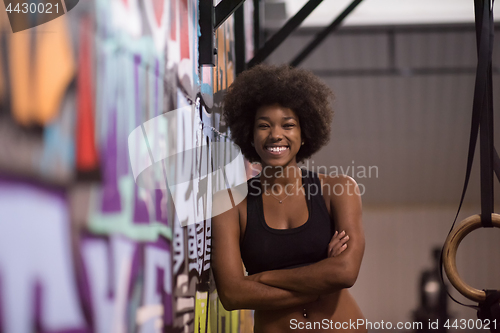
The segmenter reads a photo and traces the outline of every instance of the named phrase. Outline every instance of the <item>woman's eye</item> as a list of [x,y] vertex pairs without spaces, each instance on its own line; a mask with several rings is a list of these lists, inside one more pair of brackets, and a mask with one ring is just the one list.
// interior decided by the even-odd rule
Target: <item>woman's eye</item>
[[284,127],[293,127],[296,125],[294,124],[285,124]]
[[270,127],[266,124],[259,124],[258,126],[259,128],[263,128]]

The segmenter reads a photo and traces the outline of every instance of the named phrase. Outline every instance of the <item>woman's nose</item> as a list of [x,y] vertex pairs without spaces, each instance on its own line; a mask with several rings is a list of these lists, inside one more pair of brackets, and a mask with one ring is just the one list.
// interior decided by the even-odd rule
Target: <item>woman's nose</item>
[[271,127],[271,132],[270,134],[271,138],[276,139],[282,139],[283,137],[283,132],[281,126],[275,126]]

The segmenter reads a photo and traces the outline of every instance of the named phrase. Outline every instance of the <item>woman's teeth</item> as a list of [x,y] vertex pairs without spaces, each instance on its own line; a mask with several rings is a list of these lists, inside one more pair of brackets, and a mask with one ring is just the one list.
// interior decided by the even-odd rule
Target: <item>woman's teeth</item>
[[267,147],[267,151],[268,150],[272,152],[281,152],[289,148],[287,147]]

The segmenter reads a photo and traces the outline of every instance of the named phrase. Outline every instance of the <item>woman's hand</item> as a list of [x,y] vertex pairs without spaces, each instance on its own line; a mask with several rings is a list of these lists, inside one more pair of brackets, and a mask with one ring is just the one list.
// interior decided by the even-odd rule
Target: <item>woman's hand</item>
[[340,232],[336,231],[329,244],[328,249],[328,257],[334,257],[340,255],[347,247],[347,241],[349,240],[349,236],[345,234],[345,231]]

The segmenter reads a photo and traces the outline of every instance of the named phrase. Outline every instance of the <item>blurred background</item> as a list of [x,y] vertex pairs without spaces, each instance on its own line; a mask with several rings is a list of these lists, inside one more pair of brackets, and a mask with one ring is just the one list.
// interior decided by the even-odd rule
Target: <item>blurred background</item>
[[[200,37],[203,13],[200,2],[193,0],[85,0],[71,6],[64,0],[66,14],[29,29],[13,33],[4,3],[0,5],[0,332],[250,332],[253,326],[251,311],[225,311],[219,301],[210,272],[211,219],[181,227],[188,217],[187,211],[200,209],[199,184],[174,198],[166,188],[148,189],[136,185],[129,147],[148,139],[144,122],[180,108],[191,109],[175,122],[156,129],[165,151],[185,151],[194,144],[222,143],[231,146],[225,124],[220,120],[222,95],[236,76],[307,2],[302,0],[248,0],[216,29],[208,45]],[[435,249],[442,247],[455,216],[465,176],[477,58],[473,0],[363,0],[298,66],[311,70],[333,88],[335,113],[330,143],[303,165],[321,173],[347,173],[362,186],[366,248],[359,276],[352,292],[369,322],[409,322],[444,309],[451,319],[475,319],[475,311],[441,299],[442,286],[436,283]],[[459,248],[457,259],[459,275],[477,289],[500,289],[500,230],[480,229],[466,237]],[[290,64],[311,40],[342,13],[352,1],[325,0],[262,62],[270,64]],[[208,147],[200,155],[184,156],[179,163],[165,172],[177,179],[194,178],[201,168],[210,169],[209,158],[232,160],[231,154],[214,157]],[[479,160],[476,156],[466,200],[457,221],[480,212]],[[493,43],[493,106],[499,105],[499,42]],[[157,162],[146,150],[135,154],[148,167]],[[141,125],[145,138],[128,137]],[[472,305],[448,284],[451,295]],[[218,55],[211,61],[214,44]],[[213,6],[229,3],[215,0]],[[498,118],[493,127],[500,130]],[[496,199],[500,194],[496,183]]]

